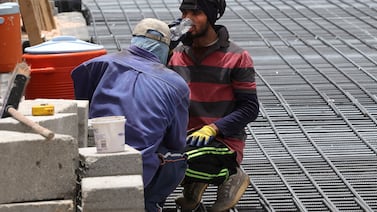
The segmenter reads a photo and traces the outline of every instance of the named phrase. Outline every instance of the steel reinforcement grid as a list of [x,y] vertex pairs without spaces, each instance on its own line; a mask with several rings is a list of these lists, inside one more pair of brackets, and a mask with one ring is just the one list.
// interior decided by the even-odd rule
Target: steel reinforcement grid
[[[239,211],[373,211],[377,211],[377,39],[377,0],[227,0],[227,9],[223,18],[217,23],[227,26],[232,40],[251,53],[257,73],[258,95],[260,102],[260,114],[256,121],[248,124],[246,128],[247,136],[243,167],[250,177],[251,185],[237,205]],[[89,9],[91,23],[89,27],[93,42],[103,45],[110,52],[115,52],[127,47],[131,37],[131,30],[138,21],[146,17],[153,17],[169,22],[180,16],[179,6],[180,0],[83,0],[84,6]],[[209,187],[203,197],[204,204],[210,206],[216,199],[216,187]],[[180,186],[168,199],[166,208],[174,209],[174,198],[181,194]]]

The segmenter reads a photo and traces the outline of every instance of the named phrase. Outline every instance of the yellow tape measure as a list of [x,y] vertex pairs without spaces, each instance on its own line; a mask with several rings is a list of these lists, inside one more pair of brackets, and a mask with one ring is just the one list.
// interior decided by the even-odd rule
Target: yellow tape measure
[[36,105],[32,107],[32,115],[35,116],[40,116],[53,115],[54,113],[54,105],[48,104],[38,104],[40,105]]

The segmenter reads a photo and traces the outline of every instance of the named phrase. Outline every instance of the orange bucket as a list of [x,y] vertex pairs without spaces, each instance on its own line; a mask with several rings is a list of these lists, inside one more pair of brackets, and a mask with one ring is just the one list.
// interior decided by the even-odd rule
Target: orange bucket
[[9,2],[5,3],[1,3],[0,6],[0,51],[1,55],[0,60],[0,73],[12,72],[14,68],[17,63],[21,62],[22,55],[21,32],[19,5],[13,2]]
[[60,36],[41,44],[26,48],[23,58],[31,67],[31,74],[29,82],[25,90],[25,99],[47,98],[48,99],[75,99],[74,92],[73,82],[71,78],[71,72],[75,67],[92,58],[106,54],[107,52],[102,46],[82,41],[70,36]]

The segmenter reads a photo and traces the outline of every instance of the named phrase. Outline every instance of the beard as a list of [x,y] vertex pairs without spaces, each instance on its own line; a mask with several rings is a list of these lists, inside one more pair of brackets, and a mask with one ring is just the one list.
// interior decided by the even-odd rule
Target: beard
[[210,26],[209,22],[207,22],[204,28],[196,33],[197,34],[192,34],[192,32],[188,32],[187,35],[186,35],[188,39],[192,40],[198,38],[206,36]]

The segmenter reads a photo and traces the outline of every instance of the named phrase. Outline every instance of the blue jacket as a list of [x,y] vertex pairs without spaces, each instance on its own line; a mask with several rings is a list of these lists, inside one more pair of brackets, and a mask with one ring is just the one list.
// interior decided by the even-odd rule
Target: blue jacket
[[126,117],[125,132],[125,143],[142,152],[143,166],[143,174],[144,186],[148,185],[159,167],[160,163],[157,153],[162,149],[174,152],[183,152],[185,144],[186,134],[188,119],[189,89],[185,81],[176,73],[167,68],[159,60],[155,55],[136,46],[131,45],[128,50],[122,52],[101,56],[88,61],[75,68],[71,74],[74,84],[74,88],[76,99],[90,100],[89,115],[90,118],[114,115],[123,115]]

